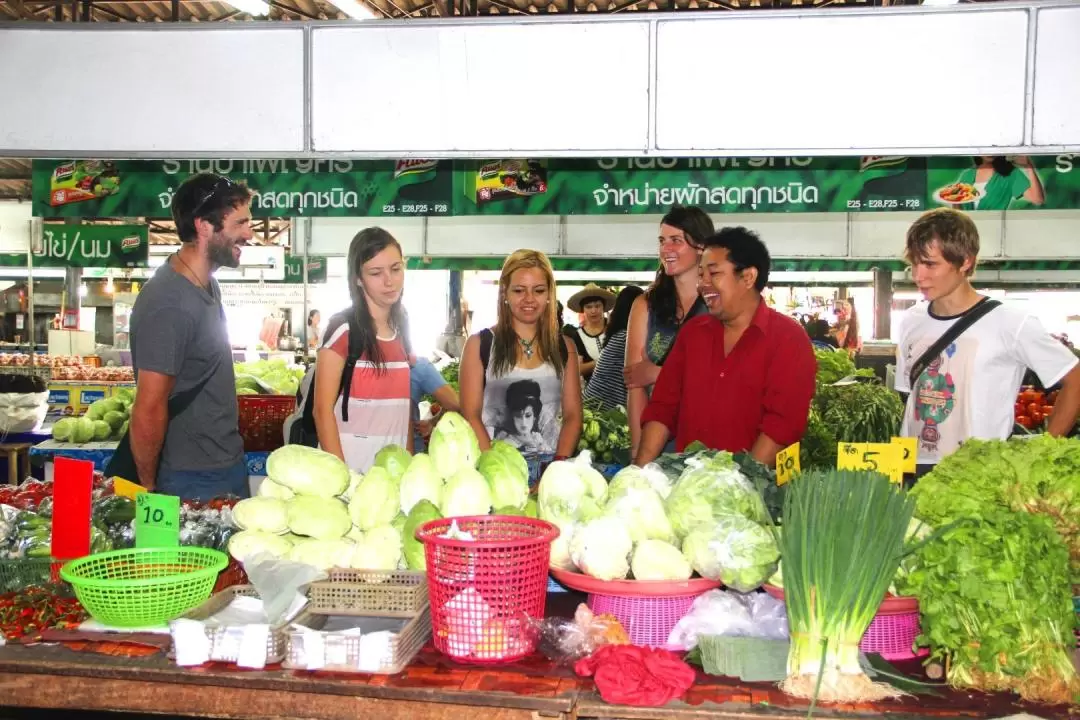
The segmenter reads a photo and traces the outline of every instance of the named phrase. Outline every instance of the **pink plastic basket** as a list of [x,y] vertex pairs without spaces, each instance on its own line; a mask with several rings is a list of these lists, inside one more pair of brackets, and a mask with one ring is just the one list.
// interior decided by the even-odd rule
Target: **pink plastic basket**
[[598,594],[589,594],[587,600],[587,605],[596,614],[608,613],[615,616],[623,626],[634,645],[652,647],[661,647],[666,645],[671,631],[681,618],[687,614],[698,595],[673,596],[669,597],[629,597]]
[[860,642],[860,649],[866,653],[876,653],[890,661],[911,659],[925,655],[928,651],[922,648],[918,654],[911,652],[914,642],[920,631],[919,613],[916,611],[899,614],[878,614],[874,618]]
[[[424,544],[435,649],[460,662],[478,664],[505,663],[530,655],[535,648],[536,636],[528,620],[544,618],[551,542],[558,536],[558,529],[550,523],[526,517],[508,516],[478,516],[439,519],[422,525],[416,532],[416,538]],[[460,540],[441,537],[450,527],[453,520],[461,531],[471,533],[475,540]]]

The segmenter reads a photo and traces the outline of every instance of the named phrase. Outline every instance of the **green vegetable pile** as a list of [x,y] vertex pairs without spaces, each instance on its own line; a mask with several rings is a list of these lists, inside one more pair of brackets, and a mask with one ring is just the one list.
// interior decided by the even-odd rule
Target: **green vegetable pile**
[[958,688],[973,688],[989,692],[1015,691],[1027,700],[1052,704],[1080,702],[1080,681],[1071,659],[1075,617],[1067,575],[1067,550],[1047,517],[996,510],[946,527],[942,535],[916,551],[913,570],[896,581],[901,592],[919,597],[922,633],[916,643],[932,647],[931,658],[946,662],[948,683]]
[[934,527],[961,519],[985,516],[998,510],[1035,513],[1049,517],[1069,552],[1071,583],[1080,587],[1080,440],[1056,438],[1040,434],[1029,439],[1017,438],[1006,441],[969,440],[920,481],[914,492],[918,502],[917,511],[919,517]]
[[281,359],[259,360],[248,363],[234,363],[236,395],[266,394],[295,395],[306,371],[303,366],[291,366]]
[[1072,587],[1080,575],[1080,440],[1043,436],[1005,441],[969,440],[915,486],[916,516],[939,530],[905,562],[906,573],[895,580],[900,593],[918,596],[922,617],[920,643],[931,647],[934,658],[947,660],[949,682],[955,686],[989,691],[1012,690],[1028,700],[1051,703],[1080,702],[1080,682],[1070,657],[1077,618],[1072,606]]
[[76,418],[62,418],[55,423],[52,430],[53,439],[59,442],[81,444],[96,441],[118,440],[127,432],[130,416],[130,409],[134,402],[134,390],[130,388],[118,388],[112,397],[96,401],[90,405],[83,416]]
[[461,415],[447,411],[434,428],[428,452],[412,456],[398,445],[388,445],[377,453],[373,466],[364,474],[353,472],[336,456],[307,446],[289,445],[272,452],[267,461],[267,478],[259,485],[258,496],[237,502],[232,515],[240,531],[230,539],[228,550],[239,562],[260,551],[323,569],[342,567],[379,571],[425,568],[424,549],[413,533],[423,523],[440,518],[494,514],[537,516],[536,502],[529,498],[529,471],[526,461],[514,447],[499,440],[481,454],[475,433]]
[[567,571],[578,571],[601,580],[685,581],[695,573],[745,593],[757,588],[775,571],[779,554],[768,508],[752,482],[743,474],[736,459],[728,452],[703,450],[660,458],[661,463],[622,468],[608,484],[589,463],[589,453],[584,451],[575,460],[553,462],[545,471],[538,488],[540,517],[558,526],[561,534],[552,545],[551,566]]
[[815,349],[815,355],[818,366],[816,379],[818,386],[831,385],[845,378],[852,377],[874,377],[873,371],[867,368],[857,369],[847,350],[837,350]]
[[800,464],[803,469],[820,468],[836,468],[838,442],[866,443],[889,443],[899,432],[905,408],[898,394],[875,379],[868,382],[820,386],[811,404],[807,430],[800,444]]
[[[810,408],[807,429],[800,443],[800,465],[803,470],[818,468],[829,469],[836,467],[838,442],[888,442],[899,433],[904,408],[899,395],[879,381],[870,369],[857,369],[849,354],[843,350],[815,349],[818,368],[816,379],[816,392]],[[847,378],[857,378],[842,384],[835,384]]]
[[578,450],[589,450],[597,461],[609,464],[613,463],[624,466],[629,465],[630,438],[627,415],[624,409],[620,408],[603,411],[587,403],[583,408],[583,423],[581,436],[578,445]]

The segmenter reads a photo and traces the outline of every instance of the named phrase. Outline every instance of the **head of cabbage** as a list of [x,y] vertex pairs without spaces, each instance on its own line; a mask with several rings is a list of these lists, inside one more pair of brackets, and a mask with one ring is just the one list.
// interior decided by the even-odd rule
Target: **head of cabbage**
[[731,515],[738,515],[756,523],[770,523],[770,516],[761,496],[733,462],[728,466],[720,455],[716,460],[698,467],[687,467],[673,488],[665,503],[668,517],[677,536],[683,539],[692,531],[700,527],[712,528],[719,518]]
[[519,509],[524,508],[529,496],[528,469],[524,459],[515,448],[498,449],[494,447],[480,454],[477,469],[486,480],[491,490],[492,504],[498,508],[509,507]]
[[288,511],[286,501],[280,498],[265,496],[257,496],[241,500],[233,507],[232,514],[235,524],[243,530],[260,531],[275,534],[283,534],[289,530]]
[[727,586],[740,592],[749,592],[761,586],[777,570],[780,554],[775,535],[770,528],[754,522],[740,515],[731,515],[718,518],[712,527],[702,526],[690,532],[685,539],[682,547],[683,553],[697,572],[708,579],[722,582]]
[[415,505],[422,500],[427,500],[435,504],[440,504],[444,482],[443,478],[439,475],[430,456],[424,453],[418,453],[411,460],[400,481],[400,510],[407,515]]
[[384,447],[377,452],[374,461],[374,465],[385,469],[394,481],[399,481],[410,464],[412,457],[405,448],[395,444],[391,444]]
[[320,498],[300,495],[286,502],[289,528],[295,534],[323,540],[340,539],[348,533],[352,526],[349,512],[344,503],[335,498]]
[[318,449],[302,445],[290,444],[273,451],[268,457],[266,465],[268,476],[276,482],[287,487],[298,495],[303,495],[330,498],[340,495],[349,485],[350,477],[349,470],[345,463],[336,456]]
[[440,509],[444,517],[458,517],[484,515],[490,513],[492,506],[492,499],[489,486],[483,475],[470,466],[461,469],[448,479],[444,488]]
[[400,504],[398,485],[383,467],[374,466],[364,476],[357,486],[349,502],[348,511],[353,523],[365,531],[377,526],[390,524],[398,513]]
[[479,444],[474,431],[465,418],[457,412],[444,412],[433,430],[428,451],[440,476],[447,480],[463,468],[474,468],[479,456]]

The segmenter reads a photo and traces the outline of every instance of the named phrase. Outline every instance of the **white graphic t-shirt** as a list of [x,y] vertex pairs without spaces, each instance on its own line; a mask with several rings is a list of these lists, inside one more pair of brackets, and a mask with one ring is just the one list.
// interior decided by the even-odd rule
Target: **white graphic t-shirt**
[[1070,350],[1049,334],[1038,319],[1021,308],[1005,304],[992,310],[970,327],[927,366],[911,388],[908,376],[911,367],[961,316],[940,317],[930,313],[928,303],[919,303],[906,313],[900,326],[895,388],[909,394],[902,427],[902,435],[918,439],[918,464],[935,464],[954,451],[968,438],[1005,439],[1011,435],[1014,425],[1014,405],[1026,368],[1032,369],[1047,388],[1059,382],[1078,362]]
[[552,365],[546,364],[530,369],[515,367],[507,376],[495,377],[492,362],[487,369],[482,420],[492,440],[505,440],[529,457],[555,453],[561,429],[562,382]]

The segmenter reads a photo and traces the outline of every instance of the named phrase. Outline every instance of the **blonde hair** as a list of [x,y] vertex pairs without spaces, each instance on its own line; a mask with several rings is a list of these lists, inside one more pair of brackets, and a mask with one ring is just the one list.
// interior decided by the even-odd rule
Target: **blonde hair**
[[556,292],[553,268],[545,253],[528,249],[520,249],[508,256],[504,262],[499,283],[498,316],[492,344],[492,367],[494,376],[501,377],[511,372],[517,363],[518,338],[512,324],[512,318],[508,301],[508,291],[513,273],[525,269],[540,269],[545,274],[548,298],[538,322],[535,346],[542,359],[552,365],[560,378],[564,368],[563,354],[557,343],[564,342],[557,325],[555,309]]
[[972,261],[972,266],[965,272],[970,276],[974,271],[980,247],[978,230],[973,220],[966,214],[952,208],[939,208],[925,213],[911,225],[906,234],[905,260],[912,265],[926,257],[928,250],[935,240],[940,244],[942,256],[951,264],[959,269],[969,257]]

